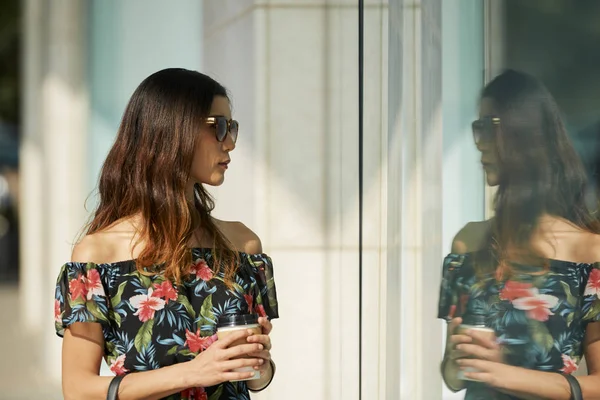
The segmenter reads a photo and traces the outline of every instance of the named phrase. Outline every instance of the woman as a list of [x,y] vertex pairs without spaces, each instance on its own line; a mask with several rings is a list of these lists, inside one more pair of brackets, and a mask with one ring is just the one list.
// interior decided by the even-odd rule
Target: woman
[[[75,246],[71,260],[62,267],[56,286],[55,317],[57,334],[63,337],[63,388],[65,399],[105,399],[112,378],[98,376],[102,357],[117,376],[123,376],[118,392],[118,399],[249,399],[248,390],[263,390],[270,382],[275,371],[270,355],[270,319],[278,317],[271,259],[263,253],[259,238],[241,223],[219,221],[211,216],[213,204],[203,185],[222,185],[238,133],[238,123],[231,119],[230,103],[225,88],[208,76],[183,69],[165,69],[146,78],[135,91],[125,111],[116,140],[105,161],[99,183],[99,205],[83,239]],[[264,334],[251,336],[246,330],[217,341],[215,324],[222,314],[257,313]],[[254,373],[231,371],[242,366],[260,371],[261,379],[244,381]],[[239,338],[246,343],[230,347]]]
[[[600,322],[600,302],[597,297],[600,286],[600,236],[595,218],[585,205],[586,176],[562,123],[556,103],[544,86],[529,75],[509,70],[488,84],[482,92],[479,118],[472,127],[488,184],[497,187],[494,218],[484,222],[467,224],[454,239],[451,254],[445,258],[439,316],[449,321],[446,351],[442,365],[442,373],[447,385],[455,391],[466,388],[466,399],[571,399],[571,377],[584,353],[590,375],[576,378],[573,389],[579,384],[585,398],[600,398]],[[493,329],[495,337],[486,336],[482,331],[471,330],[457,335],[455,330],[466,314],[483,314],[488,327]],[[471,381],[456,378],[461,369]],[[464,372],[474,369],[479,372]]]

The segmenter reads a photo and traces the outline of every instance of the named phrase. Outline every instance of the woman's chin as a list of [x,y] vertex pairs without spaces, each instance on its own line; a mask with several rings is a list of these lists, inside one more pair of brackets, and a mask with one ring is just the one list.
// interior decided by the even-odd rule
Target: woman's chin
[[204,184],[215,187],[221,186],[224,182],[224,175],[220,176],[222,177],[214,177],[210,179],[208,179],[202,182]]

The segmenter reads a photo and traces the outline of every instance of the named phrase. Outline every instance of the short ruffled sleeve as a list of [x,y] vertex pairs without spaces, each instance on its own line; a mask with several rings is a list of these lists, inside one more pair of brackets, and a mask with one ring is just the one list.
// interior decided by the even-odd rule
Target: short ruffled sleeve
[[66,263],[61,269],[56,284],[54,306],[55,327],[57,335],[62,337],[66,328],[76,322],[94,322],[109,326],[109,314],[110,306],[106,295],[108,291],[103,278],[102,267],[92,263]]
[[449,321],[453,318],[461,316],[465,311],[468,298],[468,290],[464,284],[464,277],[467,269],[466,264],[467,256],[462,254],[450,254],[444,258],[442,271],[442,275],[438,306],[438,318]]
[[585,287],[582,304],[583,312],[583,320],[587,322],[595,322],[600,321],[600,263],[596,263],[592,265]]
[[274,277],[273,264],[271,258],[264,254],[258,254],[256,255],[249,255],[249,260],[255,269],[256,285],[257,292],[255,295],[256,308],[259,314],[265,315],[271,319],[279,318],[277,296]]

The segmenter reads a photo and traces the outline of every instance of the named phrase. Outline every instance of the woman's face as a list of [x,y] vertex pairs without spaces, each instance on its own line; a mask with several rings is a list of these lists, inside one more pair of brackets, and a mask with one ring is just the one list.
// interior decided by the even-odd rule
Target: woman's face
[[495,138],[498,133],[499,126],[491,124],[491,118],[499,116],[495,109],[493,100],[489,98],[483,98],[480,103],[479,117],[481,122],[481,130],[474,129],[475,144],[481,155],[480,160],[486,175],[486,180],[489,186],[496,186],[499,184],[500,176],[498,161],[498,156]]
[[[230,162],[230,152],[235,149],[235,144],[234,139],[231,134],[227,134],[222,142],[218,140],[216,134],[216,126],[213,124],[205,123],[202,127],[193,158],[191,172],[191,178],[194,183],[198,183],[207,184],[213,186],[218,186],[222,184],[224,180],[224,176]],[[220,96],[216,96],[213,101],[210,112],[209,117],[225,117],[229,122],[231,119],[231,110],[229,101],[226,97]]]

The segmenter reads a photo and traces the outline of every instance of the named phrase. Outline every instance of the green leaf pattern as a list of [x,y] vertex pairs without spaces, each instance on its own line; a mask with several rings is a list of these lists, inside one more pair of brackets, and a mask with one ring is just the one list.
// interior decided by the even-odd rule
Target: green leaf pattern
[[135,338],[134,344],[136,349],[140,352],[147,347],[151,340],[154,322],[154,319],[150,319],[142,324]]

